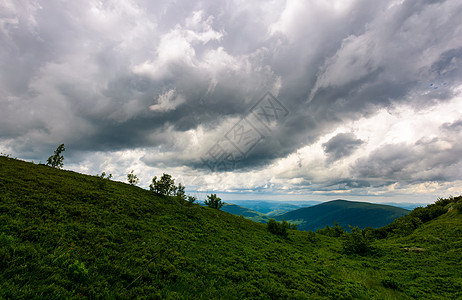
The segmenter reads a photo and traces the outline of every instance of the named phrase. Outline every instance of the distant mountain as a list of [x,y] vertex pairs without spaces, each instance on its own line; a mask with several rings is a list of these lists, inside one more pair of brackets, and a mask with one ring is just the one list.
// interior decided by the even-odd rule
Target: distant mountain
[[412,210],[416,208],[417,207],[424,207],[428,205],[430,203],[414,203],[396,202],[389,202],[385,203],[378,203],[381,204],[389,205],[402,208],[409,210]]
[[324,227],[328,225],[333,226],[335,221],[344,228],[349,229],[348,225],[354,226],[358,226],[359,228],[372,227],[376,228],[384,226],[392,222],[396,218],[406,215],[411,211],[401,208],[388,205],[342,200],[334,200],[317,205],[298,209],[276,216],[275,219],[280,220],[284,219],[289,222],[298,224],[298,229],[303,230],[316,230]]
[[254,221],[265,223],[269,220],[269,217],[264,214],[254,210],[234,204],[228,203],[224,203],[223,207],[220,209],[222,210],[230,213],[236,215],[240,215],[244,216],[244,217]]
[[308,206],[316,205],[322,203],[318,201],[292,201],[262,200],[228,200],[225,202],[234,204],[251,209],[252,210],[268,215],[268,216],[273,215],[277,215],[282,214],[289,211]]
[[[301,206],[294,205],[290,204],[285,204],[287,205],[282,205],[277,207],[273,210],[267,213],[266,215],[271,217],[283,214],[287,212],[301,208]],[[306,205],[305,207],[307,207]]]

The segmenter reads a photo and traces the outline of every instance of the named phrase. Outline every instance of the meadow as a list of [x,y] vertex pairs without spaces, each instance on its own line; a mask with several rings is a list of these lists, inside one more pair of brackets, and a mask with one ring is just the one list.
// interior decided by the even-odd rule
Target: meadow
[[269,232],[267,226],[223,211],[178,200],[174,197],[159,196],[150,191],[124,183],[0,156],[0,298],[45,299],[87,299],[307,299],[456,299],[462,297],[462,196],[439,200],[425,208],[420,208],[382,228],[353,229],[351,233],[344,232],[342,228],[329,227],[314,232],[289,229],[286,237]]

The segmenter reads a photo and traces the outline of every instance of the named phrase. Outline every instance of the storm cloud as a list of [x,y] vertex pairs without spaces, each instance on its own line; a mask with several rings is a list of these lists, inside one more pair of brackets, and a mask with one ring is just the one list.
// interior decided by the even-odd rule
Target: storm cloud
[[[86,173],[111,172],[120,180],[135,166],[147,187],[149,179],[161,171],[169,172],[197,190],[209,189],[224,192],[258,191],[263,196],[296,193],[308,198],[336,192],[356,197],[378,195],[407,197],[411,193],[421,194],[428,198],[461,192],[460,155],[460,134],[462,78],[462,49],[460,42],[462,4],[457,1],[300,1],[119,1],[20,1],[0,0],[0,151],[27,160],[44,161],[59,143],[66,143],[67,167]],[[284,117],[276,116],[271,127],[263,126],[252,109],[268,91],[284,108]],[[236,159],[228,169],[210,169],[203,158],[226,143],[224,150]],[[242,151],[229,134],[241,121],[251,125],[237,129],[253,130],[254,135],[247,138],[251,151]],[[274,113],[267,102],[265,113]]]
[[339,133],[327,142],[323,144],[324,151],[328,157],[328,161],[334,161],[342,158],[351,154],[360,147],[363,142],[362,140],[356,138],[353,134],[349,133]]

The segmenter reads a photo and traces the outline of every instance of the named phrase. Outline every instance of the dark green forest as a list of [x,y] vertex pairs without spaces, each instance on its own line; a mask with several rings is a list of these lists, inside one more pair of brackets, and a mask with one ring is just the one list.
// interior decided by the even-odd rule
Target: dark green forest
[[348,228],[349,232],[339,225],[320,229],[315,232],[295,230],[277,221],[271,222],[277,230],[269,231],[268,226],[219,210],[193,203],[174,196],[163,196],[141,188],[99,176],[90,176],[1,156],[0,162],[0,298],[13,299],[126,299],[130,298],[149,299],[454,299],[462,298],[462,196],[436,200],[435,204],[419,208],[381,228]]

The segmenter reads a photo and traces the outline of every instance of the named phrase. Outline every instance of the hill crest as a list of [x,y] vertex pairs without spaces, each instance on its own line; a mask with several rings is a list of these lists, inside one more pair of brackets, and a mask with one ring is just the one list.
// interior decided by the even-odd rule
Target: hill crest
[[371,203],[367,202],[352,201],[340,199],[337,199],[309,207],[305,207],[285,213],[276,217],[276,219],[280,220],[284,219],[289,222],[297,224],[299,229],[304,230],[315,230],[329,226],[333,226],[336,221],[342,228],[349,228],[349,225],[361,228],[371,227],[376,228],[384,226],[390,223],[395,219],[411,212],[405,209],[389,205]]

